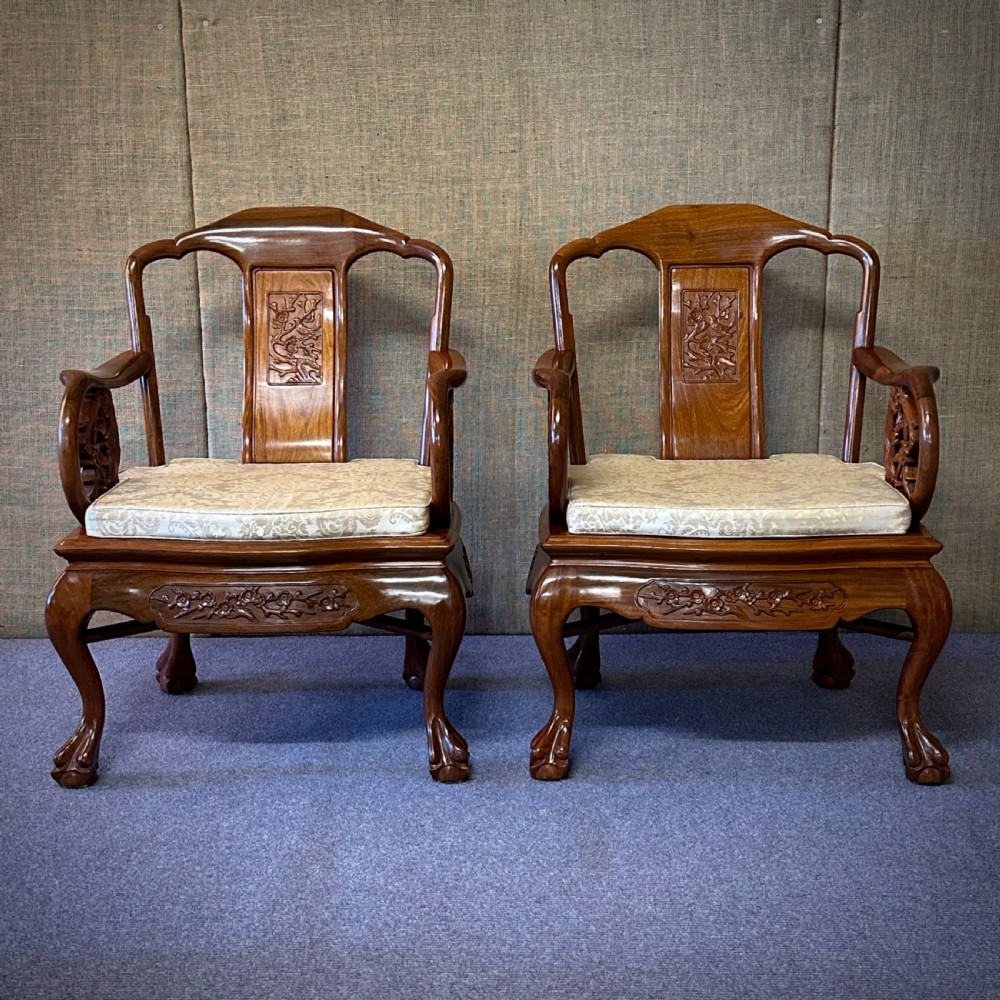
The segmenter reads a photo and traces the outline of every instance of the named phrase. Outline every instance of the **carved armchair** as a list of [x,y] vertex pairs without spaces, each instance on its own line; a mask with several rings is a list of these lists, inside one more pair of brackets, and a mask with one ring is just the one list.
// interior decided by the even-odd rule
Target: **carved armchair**
[[[197,683],[189,636],[197,633],[255,635],[328,632],[359,622],[405,636],[404,678],[412,688],[422,688],[431,773],[439,781],[459,781],[469,774],[467,744],[445,717],[442,693],[465,628],[465,599],[472,591],[457,506],[452,503],[452,392],[466,377],[464,359],[447,346],[453,272],[444,250],[341,210],[326,208],[257,208],[139,249],[127,259],[126,283],[133,347],[91,372],[65,371],[58,440],[61,480],[70,507],[81,524],[54,549],[68,564],[48,599],[47,633],[80,691],[83,705],[81,725],[55,756],[53,777],[66,788],[94,783],[106,710],[102,683],[88,644],[160,628],[171,635],[156,667],[159,686],[169,694],[188,691]],[[218,253],[236,263],[242,274],[245,362],[241,462],[181,458],[166,464],[152,329],[144,304],[143,271],[152,261],[181,258],[194,251]],[[347,273],[354,261],[375,251],[428,261],[437,271],[436,298],[431,322],[419,461],[348,458],[346,417]],[[120,450],[113,391],[137,380],[142,390],[149,465],[119,474]],[[89,625],[98,609],[124,614],[130,621],[99,627]]]
[[[868,245],[748,204],[669,207],[557,250],[549,266],[556,347],[541,356],[533,377],[548,393],[548,497],[528,582],[532,631],[554,689],[554,711],[531,745],[531,772],[538,779],[559,779],[567,773],[574,714],[574,688],[591,688],[600,681],[599,631],[634,619],[670,630],[817,630],[819,639],[811,676],[823,688],[845,688],[853,676],[853,659],[840,640],[837,625],[895,635],[911,643],[900,674],[896,702],[906,773],[912,781],[936,785],[949,777],[948,754],[920,718],[919,692],[950,631],[952,602],[946,585],[929,560],[943,547],[920,522],[932,499],[938,464],[938,425],[933,387],[937,369],[909,366],[888,350],[873,346],[879,271],[878,257]],[[851,257],[861,265],[861,280],[841,456],[765,455],[761,350],[763,267],[774,255],[796,246]],[[651,259],[659,273],[660,455],[588,455],[585,445],[573,323],[567,295],[566,269],[575,261],[614,249],[630,249]],[[858,461],[867,380],[889,387],[883,466]],[[913,627],[896,627],[868,615],[889,608],[906,610]]]

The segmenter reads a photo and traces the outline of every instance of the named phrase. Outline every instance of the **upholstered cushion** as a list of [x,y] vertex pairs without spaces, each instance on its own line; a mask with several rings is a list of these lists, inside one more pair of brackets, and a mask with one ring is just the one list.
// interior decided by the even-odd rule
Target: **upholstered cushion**
[[666,536],[747,537],[903,533],[909,528],[911,514],[907,499],[884,481],[883,467],[871,463],[848,464],[828,455],[792,454],[749,460],[660,460],[644,455],[609,454],[592,456],[587,466],[571,466],[567,525],[572,533],[635,534]]
[[162,467],[137,467],[124,473],[121,482],[86,509],[86,530],[90,535],[202,539],[299,539],[378,535],[411,535],[426,532],[429,522],[430,470],[411,461],[394,459],[360,459],[342,463],[250,464],[211,459],[177,459]]

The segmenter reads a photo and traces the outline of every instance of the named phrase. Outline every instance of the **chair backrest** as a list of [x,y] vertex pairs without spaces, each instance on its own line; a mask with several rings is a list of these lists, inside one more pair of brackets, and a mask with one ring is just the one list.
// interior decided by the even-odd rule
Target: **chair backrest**
[[[695,205],[666,207],[641,218],[563,247],[551,258],[550,279],[556,346],[558,350],[576,350],[566,283],[566,268],[575,260],[619,248],[641,253],[652,261],[659,271],[660,458],[753,458],[765,456],[761,343],[763,267],[776,253],[799,246],[823,252],[845,254],[861,262],[862,289],[855,325],[854,346],[871,346],[874,330],[879,270],[878,257],[869,245],[852,237],[838,236],[755,205]],[[852,367],[842,458],[858,461],[864,381]],[[586,461],[578,381],[574,375],[570,435],[571,461],[578,465]]]
[[[213,251],[234,260],[242,271],[245,360],[242,457],[243,462],[347,462],[347,272],[355,260],[378,251],[429,260],[437,270],[437,291],[430,329],[429,351],[447,350],[453,275],[451,261],[443,249],[427,241],[416,240],[338,208],[252,208],[170,239],[148,243],[130,255],[125,269],[133,348],[153,354],[152,328],[144,306],[142,276],[144,267],[157,259],[176,259],[194,251]],[[150,464],[161,464],[165,461],[155,365],[142,381]],[[428,462],[428,414],[426,397],[420,463]]]

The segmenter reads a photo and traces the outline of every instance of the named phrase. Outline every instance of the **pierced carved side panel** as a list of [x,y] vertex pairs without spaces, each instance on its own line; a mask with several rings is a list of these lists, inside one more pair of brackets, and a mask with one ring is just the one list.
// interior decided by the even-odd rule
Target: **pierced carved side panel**
[[361,603],[358,594],[345,586],[303,587],[279,585],[245,586],[200,586],[172,585],[159,587],[149,595],[148,605],[160,625],[183,624],[209,624],[223,626],[227,624],[273,626],[276,630],[307,619],[332,627],[346,622]]
[[118,483],[121,454],[118,425],[111,391],[103,388],[95,388],[88,391],[82,401],[79,413],[78,433],[80,462],[83,485],[90,500],[95,500]]
[[747,458],[763,456],[762,396],[759,366],[759,323],[752,305],[754,291],[751,268],[744,266],[674,267],[664,274],[663,299],[670,304],[661,333],[661,458]]
[[919,451],[919,415],[915,400],[906,388],[899,386],[890,387],[884,438],[884,461],[887,482],[909,497],[916,481]]
[[681,328],[683,332],[681,351],[682,380],[686,383],[719,382],[739,382],[739,334],[740,296],[738,290],[683,289],[681,293]]
[[635,602],[651,619],[662,621],[694,620],[713,621],[765,622],[788,617],[821,615],[842,610],[848,602],[844,591],[831,583],[798,583],[775,585],[739,583],[728,586],[719,586],[654,579],[641,586],[636,593]]
[[323,294],[304,291],[270,292],[267,297],[268,328],[267,332],[268,352],[267,383],[271,385],[292,385],[321,384],[323,380]]
[[307,462],[330,461],[333,456],[335,397],[337,382],[335,367],[335,288],[333,271],[262,269],[252,272],[251,321],[248,342],[248,399],[245,411],[245,434],[250,445],[244,450],[244,460],[260,462]]

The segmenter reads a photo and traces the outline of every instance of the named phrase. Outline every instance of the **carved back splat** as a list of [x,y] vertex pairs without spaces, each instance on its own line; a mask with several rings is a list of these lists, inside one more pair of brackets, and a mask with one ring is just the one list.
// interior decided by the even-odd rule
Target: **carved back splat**
[[[566,268],[580,257],[599,257],[612,248],[631,250],[649,257],[660,273],[659,359],[660,363],[660,458],[752,458],[765,456],[765,439],[761,353],[763,267],[773,255],[794,247],[809,247],[824,253],[842,253],[857,259],[862,267],[862,296],[856,318],[854,346],[870,346],[877,298],[878,259],[869,246],[855,238],[835,236],[755,205],[702,205],[669,207],[561,248],[551,259],[550,279],[557,350],[576,350],[566,284]],[[856,462],[859,449],[864,386],[856,371],[852,369],[842,458]],[[579,384],[574,373],[570,436],[571,462],[586,462]]]
[[[348,342],[346,289],[348,268],[361,257],[379,251],[426,259],[435,266],[438,278],[435,307],[431,322],[429,350],[446,350],[453,277],[450,259],[441,248],[379,225],[339,208],[258,208],[237,213],[211,225],[141,247],[129,259],[125,273],[134,348],[153,354],[151,326],[144,309],[142,274],[146,264],[162,258],[180,258],[193,251],[213,251],[232,259],[242,271],[245,360],[242,458],[244,462],[290,462],[347,461],[346,377]],[[155,367],[142,380],[150,463],[165,462]],[[426,465],[429,448],[426,404],[420,461]]]
[[747,267],[669,267],[664,274],[660,301],[669,302],[669,319],[661,324],[660,350],[661,366],[661,458],[758,458],[763,452],[763,435],[759,324],[757,310],[751,308],[751,286],[758,276]]

